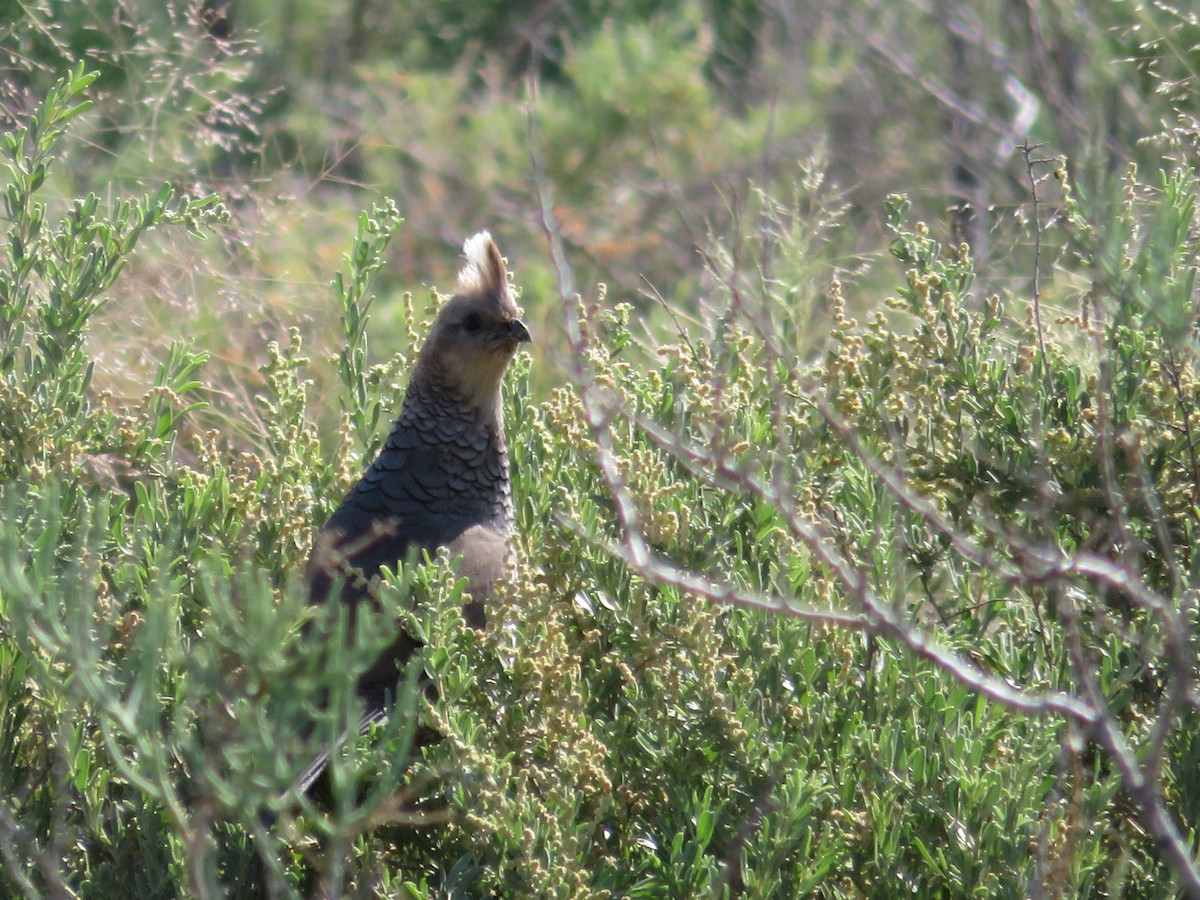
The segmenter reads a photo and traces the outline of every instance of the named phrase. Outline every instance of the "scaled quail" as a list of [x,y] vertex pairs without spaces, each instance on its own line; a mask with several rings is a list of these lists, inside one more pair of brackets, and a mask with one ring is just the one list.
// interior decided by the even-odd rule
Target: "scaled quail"
[[[508,569],[513,518],[507,453],[502,424],[501,385],[503,375],[519,344],[532,340],[511,293],[503,258],[486,230],[468,239],[463,248],[467,260],[451,299],[443,305],[417,358],[399,416],[381,452],[321,530],[309,561],[307,575],[312,602],[332,601],[336,575],[342,576],[336,599],[354,605],[368,596],[367,584],[384,564],[394,569],[404,562],[411,548],[433,553],[441,546],[462,557],[458,573],[467,578],[472,601],[465,610],[468,621],[477,626],[483,624],[483,608],[494,584]],[[364,723],[385,718],[400,672],[418,644],[404,633],[360,680],[358,689],[366,705]]]

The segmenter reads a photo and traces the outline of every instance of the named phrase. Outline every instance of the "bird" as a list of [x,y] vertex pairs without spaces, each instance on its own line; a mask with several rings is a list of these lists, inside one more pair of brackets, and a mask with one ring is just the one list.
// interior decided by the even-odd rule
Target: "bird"
[[[396,571],[412,554],[447,548],[451,557],[461,557],[458,574],[466,577],[470,601],[464,608],[464,619],[477,628],[485,623],[484,609],[495,585],[511,570],[514,518],[500,393],[504,375],[518,348],[532,339],[516,302],[503,257],[487,230],[466,239],[462,249],[466,260],[450,298],[441,306],[413,367],[400,411],[383,448],[317,534],[305,573],[310,603],[345,603],[353,610],[371,597],[371,582],[385,565]],[[358,680],[357,691],[365,706],[360,728],[387,718],[401,671],[420,644],[404,632]],[[315,781],[325,765],[322,757],[301,779],[304,790]]]

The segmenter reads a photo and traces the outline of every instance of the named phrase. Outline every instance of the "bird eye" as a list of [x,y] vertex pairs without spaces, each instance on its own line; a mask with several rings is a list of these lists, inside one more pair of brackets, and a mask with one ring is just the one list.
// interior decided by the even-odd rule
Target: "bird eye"
[[463,319],[463,326],[468,333],[475,333],[481,330],[483,324],[481,316],[476,313],[470,313]]

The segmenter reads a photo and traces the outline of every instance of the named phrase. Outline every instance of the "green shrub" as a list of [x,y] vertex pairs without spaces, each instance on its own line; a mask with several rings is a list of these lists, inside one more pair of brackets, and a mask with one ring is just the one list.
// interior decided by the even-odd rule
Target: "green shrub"
[[[144,234],[181,225],[201,235],[221,226],[221,204],[160,190],[132,202],[78,201],[59,210],[38,193],[89,79],[80,69],[59,84],[26,126],[4,139],[7,233],[0,270],[0,440],[0,852],[2,892],[33,895],[634,896],[1025,896],[1033,890],[1166,896],[1193,886],[1200,793],[1196,763],[1193,540],[1199,484],[1194,458],[1195,180],[1185,170],[1086,193],[1061,169],[1063,276],[1032,298],[974,298],[971,253],[942,246],[896,197],[886,211],[901,275],[895,295],[859,325],[848,312],[849,276],[828,277],[836,223],[813,179],[797,186],[790,206],[762,193],[757,210],[708,243],[704,319],[671,339],[643,338],[632,306],[563,296],[567,384],[539,403],[530,397],[531,363],[520,358],[505,389],[521,562],[482,632],[465,627],[452,563],[406,564],[372,616],[309,608],[297,580],[313,531],[375,448],[399,395],[411,347],[375,364],[366,345],[371,284],[400,220],[391,203],[363,214],[333,289],[338,312],[339,429],[318,429],[301,331],[269,346],[251,397],[263,439],[247,451],[235,411],[204,431],[208,360],[192,345],[171,347],[139,404],[127,409],[93,388],[87,331]],[[391,722],[355,738],[354,678],[389,641],[398,622],[426,643]],[[288,790],[319,749],[332,751],[329,797],[323,803]],[[814,360],[806,310],[823,310],[833,325],[826,353]],[[422,718],[446,739],[414,754],[411,733]],[[439,685],[435,704],[414,688],[419,666]],[[392,328],[420,341],[410,301]]]

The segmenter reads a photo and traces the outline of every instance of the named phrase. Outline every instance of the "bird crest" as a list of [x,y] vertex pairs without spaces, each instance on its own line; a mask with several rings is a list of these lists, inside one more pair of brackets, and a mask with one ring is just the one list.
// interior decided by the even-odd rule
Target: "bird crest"
[[488,231],[484,230],[479,232],[466,240],[462,248],[467,261],[459,274],[455,294],[479,293],[492,297],[505,297],[510,293],[507,273],[504,262],[499,250]]

